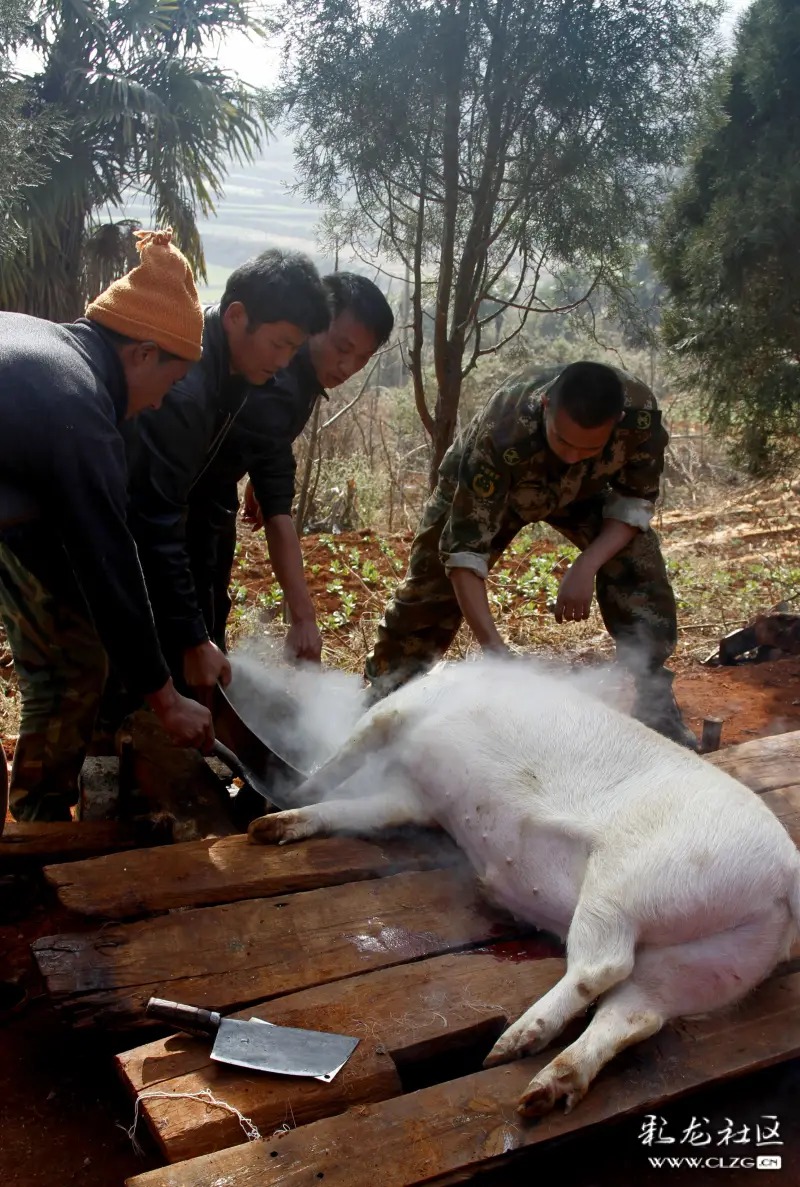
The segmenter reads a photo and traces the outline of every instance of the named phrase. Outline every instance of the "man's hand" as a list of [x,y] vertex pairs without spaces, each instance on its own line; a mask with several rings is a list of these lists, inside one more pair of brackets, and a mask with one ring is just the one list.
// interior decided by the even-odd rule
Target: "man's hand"
[[582,621],[589,618],[594,591],[596,571],[583,555],[577,558],[562,579],[559,589],[554,611],[556,620],[559,624],[565,621]]
[[245,489],[243,511],[243,520],[251,525],[254,532],[264,527],[264,520],[260,505],[256,498],[252,483],[249,479]]
[[321,663],[322,643],[322,638],[315,620],[303,620],[292,623],[286,639],[285,649],[288,656],[298,660],[305,660],[317,664]]
[[210,640],[185,650],[183,657],[183,672],[185,683],[192,689],[212,689],[219,680],[225,688],[231,681],[231,667],[226,655]]
[[171,679],[159,691],[146,697],[146,699],[176,746],[197,748],[205,752],[209,752],[214,742],[214,733],[211,715],[208,709],[194,701],[179,695]]
[[510,657],[517,654],[512,648],[499,637],[497,639],[482,644],[482,653],[489,656],[502,657]]

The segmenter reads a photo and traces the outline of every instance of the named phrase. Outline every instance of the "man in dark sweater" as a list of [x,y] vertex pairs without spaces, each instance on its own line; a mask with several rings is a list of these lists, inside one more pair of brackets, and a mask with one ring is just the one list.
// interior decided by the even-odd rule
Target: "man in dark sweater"
[[139,234],[140,265],[89,304],[86,319],[64,326],[21,315],[0,312],[0,611],[13,656],[22,698],[22,716],[11,779],[11,811],[17,820],[67,820],[78,797],[78,778],[89,741],[110,657],[130,690],[147,700],[177,744],[208,748],[214,739],[209,711],[177,693],[160,648],[134,542],[126,526],[127,474],[120,423],[147,408],[157,408],[170,387],[187,372],[201,351],[202,315],[188,263],[170,243],[171,232]]
[[[202,403],[190,391],[192,375],[169,394],[158,417],[141,417],[135,427],[136,441],[132,459],[131,526],[137,541],[164,649],[176,677],[200,648],[209,659],[193,666],[191,683],[196,687],[213,685],[224,663],[224,626],[230,605],[227,589],[236,540],[237,482],[249,472],[265,516],[269,557],[286,596],[292,622],[287,646],[298,658],[319,660],[321,644],[315,612],[303,574],[303,558],[291,514],[294,489],[293,441],[303,429],[324,387],[335,387],[363,368],[392,332],[393,313],[380,289],[365,277],[341,272],[323,279],[324,310],[309,327],[310,339],[270,383],[253,380],[230,397],[225,386],[208,388]],[[239,298],[249,312],[253,302],[245,271],[257,263],[252,261],[230,277],[221,305],[205,311],[204,365],[224,350],[224,325],[232,299]],[[184,445],[191,432],[192,450]],[[206,425],[219,426],[213,434]]]
[[249,398],[215,457],[211,460],[191,494],[187,532],[193,577],[200,607],[209,635],[221,649],[225,647],[225,628],[231,605],[228,590],[236,543],[236,517],[239,507],[238,482],[249,473],[247,515],[255,527],[264,527],[269,558],[288,605],[290,621],[286,650],[291,657],[319,662],[322,646],[314,605],[305,583],[302,553],[291,515],[296,467],[292,445],[304,429],[319,399],[366,367],[375,352],[389,340],[393,327],[393,313],[384,295],[374,283],[359,274],[340,272],[322,278],[333,313],[329,328],[313,336],[275,380]]
[[162,644],[175,678],[201,695],[208,693],[219,679],[229,680],[230,666],[224,652],[211,640],[199,604],[191,569],[187,539],[187,517],[192,496],[245,407],[258,400],[272,377],[286,366],[308,336],[326,330],[330,319],[327,297],[313,264],[305,256],[271,249],[239,266],[229,277],[220,305],[205,308],[203,357],[186,378],[169,393],[158,415],[144,414],[131,428],[128,440],[130,483],[129,526],[136,540]]

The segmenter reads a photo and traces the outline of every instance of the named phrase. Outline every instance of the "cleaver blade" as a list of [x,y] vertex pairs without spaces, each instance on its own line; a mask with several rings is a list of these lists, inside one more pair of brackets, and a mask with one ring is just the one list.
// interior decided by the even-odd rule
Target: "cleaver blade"
[[248,1069],[282,1075],[309,1077],[330,1083],[345,1064],[358,1044],[359,1039],[337,1034],[275,1025],[261,1019],[244,1020],[224,1018],[217,1012],[151,997],[146,1008],[147,1015],[173,1025],[190,1034],[215,1037],[211,1055],[212,1060]]

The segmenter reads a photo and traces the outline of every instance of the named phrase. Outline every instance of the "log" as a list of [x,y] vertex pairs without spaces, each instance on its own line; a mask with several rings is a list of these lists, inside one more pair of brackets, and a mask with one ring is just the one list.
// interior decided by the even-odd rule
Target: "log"
[[518,927],[481,900],[474,880],[458,870],[407,873],[291,895],[177,912],[139,922],[106,927],[93,932],[36,939],[31,948],[54,1004],[76,1024],[115,1027],[153,1025],[142,1013],[150,995],[227,1012],[252,1003],[367,971],[520,934]]
[[[483,1056],[504,1028],[563,975],[564,960],[545,957],[555,949],[542,939],[497,945],[484,950],[444,956],[377,971],[291,995],[240,1012],[240,1018],[261,1017],[278,1024],[352,1034],[362,1040],[351,1059],[331,1084],[283,1077],[248,1075],[210,1060],[208,1043],[180,1035],[158,1040],[117,1056],[119,1074],[134,1097],[155,1089],[172,1093],[195,1093],[206,1090],[242,1111],[264,1133],[274,1132],[290,1116],[298,1126],[359,1104],[399,1095],[403,1089],[397,1066],[416,1065],[442,1053],[454,1054],[478,1041]],[[162,1152],[169,1161],[185,1159],[244,1140],[237,1117],[198,1100],[172,1098],[143,1098],[140,1107]]]
[[772,979],[734,1013],[671,1026],[612,1062],[573,1112],[566,1114],[560,1109],[537,1121],[525,1121],[515,1112],[515,1103],[534,1073],[553,1058],[553,1051],[327,1118],[265,1141],[240,1145],[127,1179],[127,1187],[288,1187],[300,1187],[323,1179],[327,1187],[408,1187],[448,1176],[474,1174],[494,1162],[532,1146],[635,1113],[656,1110],[684,1094],[800,1055],[800,973]]
[[762,738],[726,748],[706,756],[704,760],[723,770],[756,792],[760,793],[789,785],[796,780],[800,764],[800,730],[788,733]]
[[154,819],[168,818],[172,825],[172,840],[179,842],[233,835],[242,830],[234,821],[235,809],[224,785],[216,776],[198,751],[174,746],[154,714],[143,710],[133,714],[128,721],[125,737],[130,739],[130,751],[125,760],[125,778],[133,783],[136,792],[126,792],[127,809]]
[[266,847],[251,844],[245,835],[188,842],[164,849],[141,850],[134,855],[116,855],[76,865],[48,865],[43,872],[64,906],[84,915],[121,919],[182,907],[200,906],[290,893],[391,875],[402,870],[427,869],[459,864],[464,858],[444,834],[421,833],[412,841],[390,841],[383,844],[345,837],[312,839],[298,846]]

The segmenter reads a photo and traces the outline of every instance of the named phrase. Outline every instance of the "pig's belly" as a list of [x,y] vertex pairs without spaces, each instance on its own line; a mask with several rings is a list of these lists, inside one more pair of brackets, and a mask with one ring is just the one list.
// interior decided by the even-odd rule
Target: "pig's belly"
[[468,858],[488,900],[510,912],[516,917],[540,929],[548,931],[565,938],[578,900],[587,862],[587,848],[583,842],[551,831],[538,831],[534,836],[519,822],[510,822],[504,826],[475,828],[463,821],[454,821],[444,824],[447,830]]

